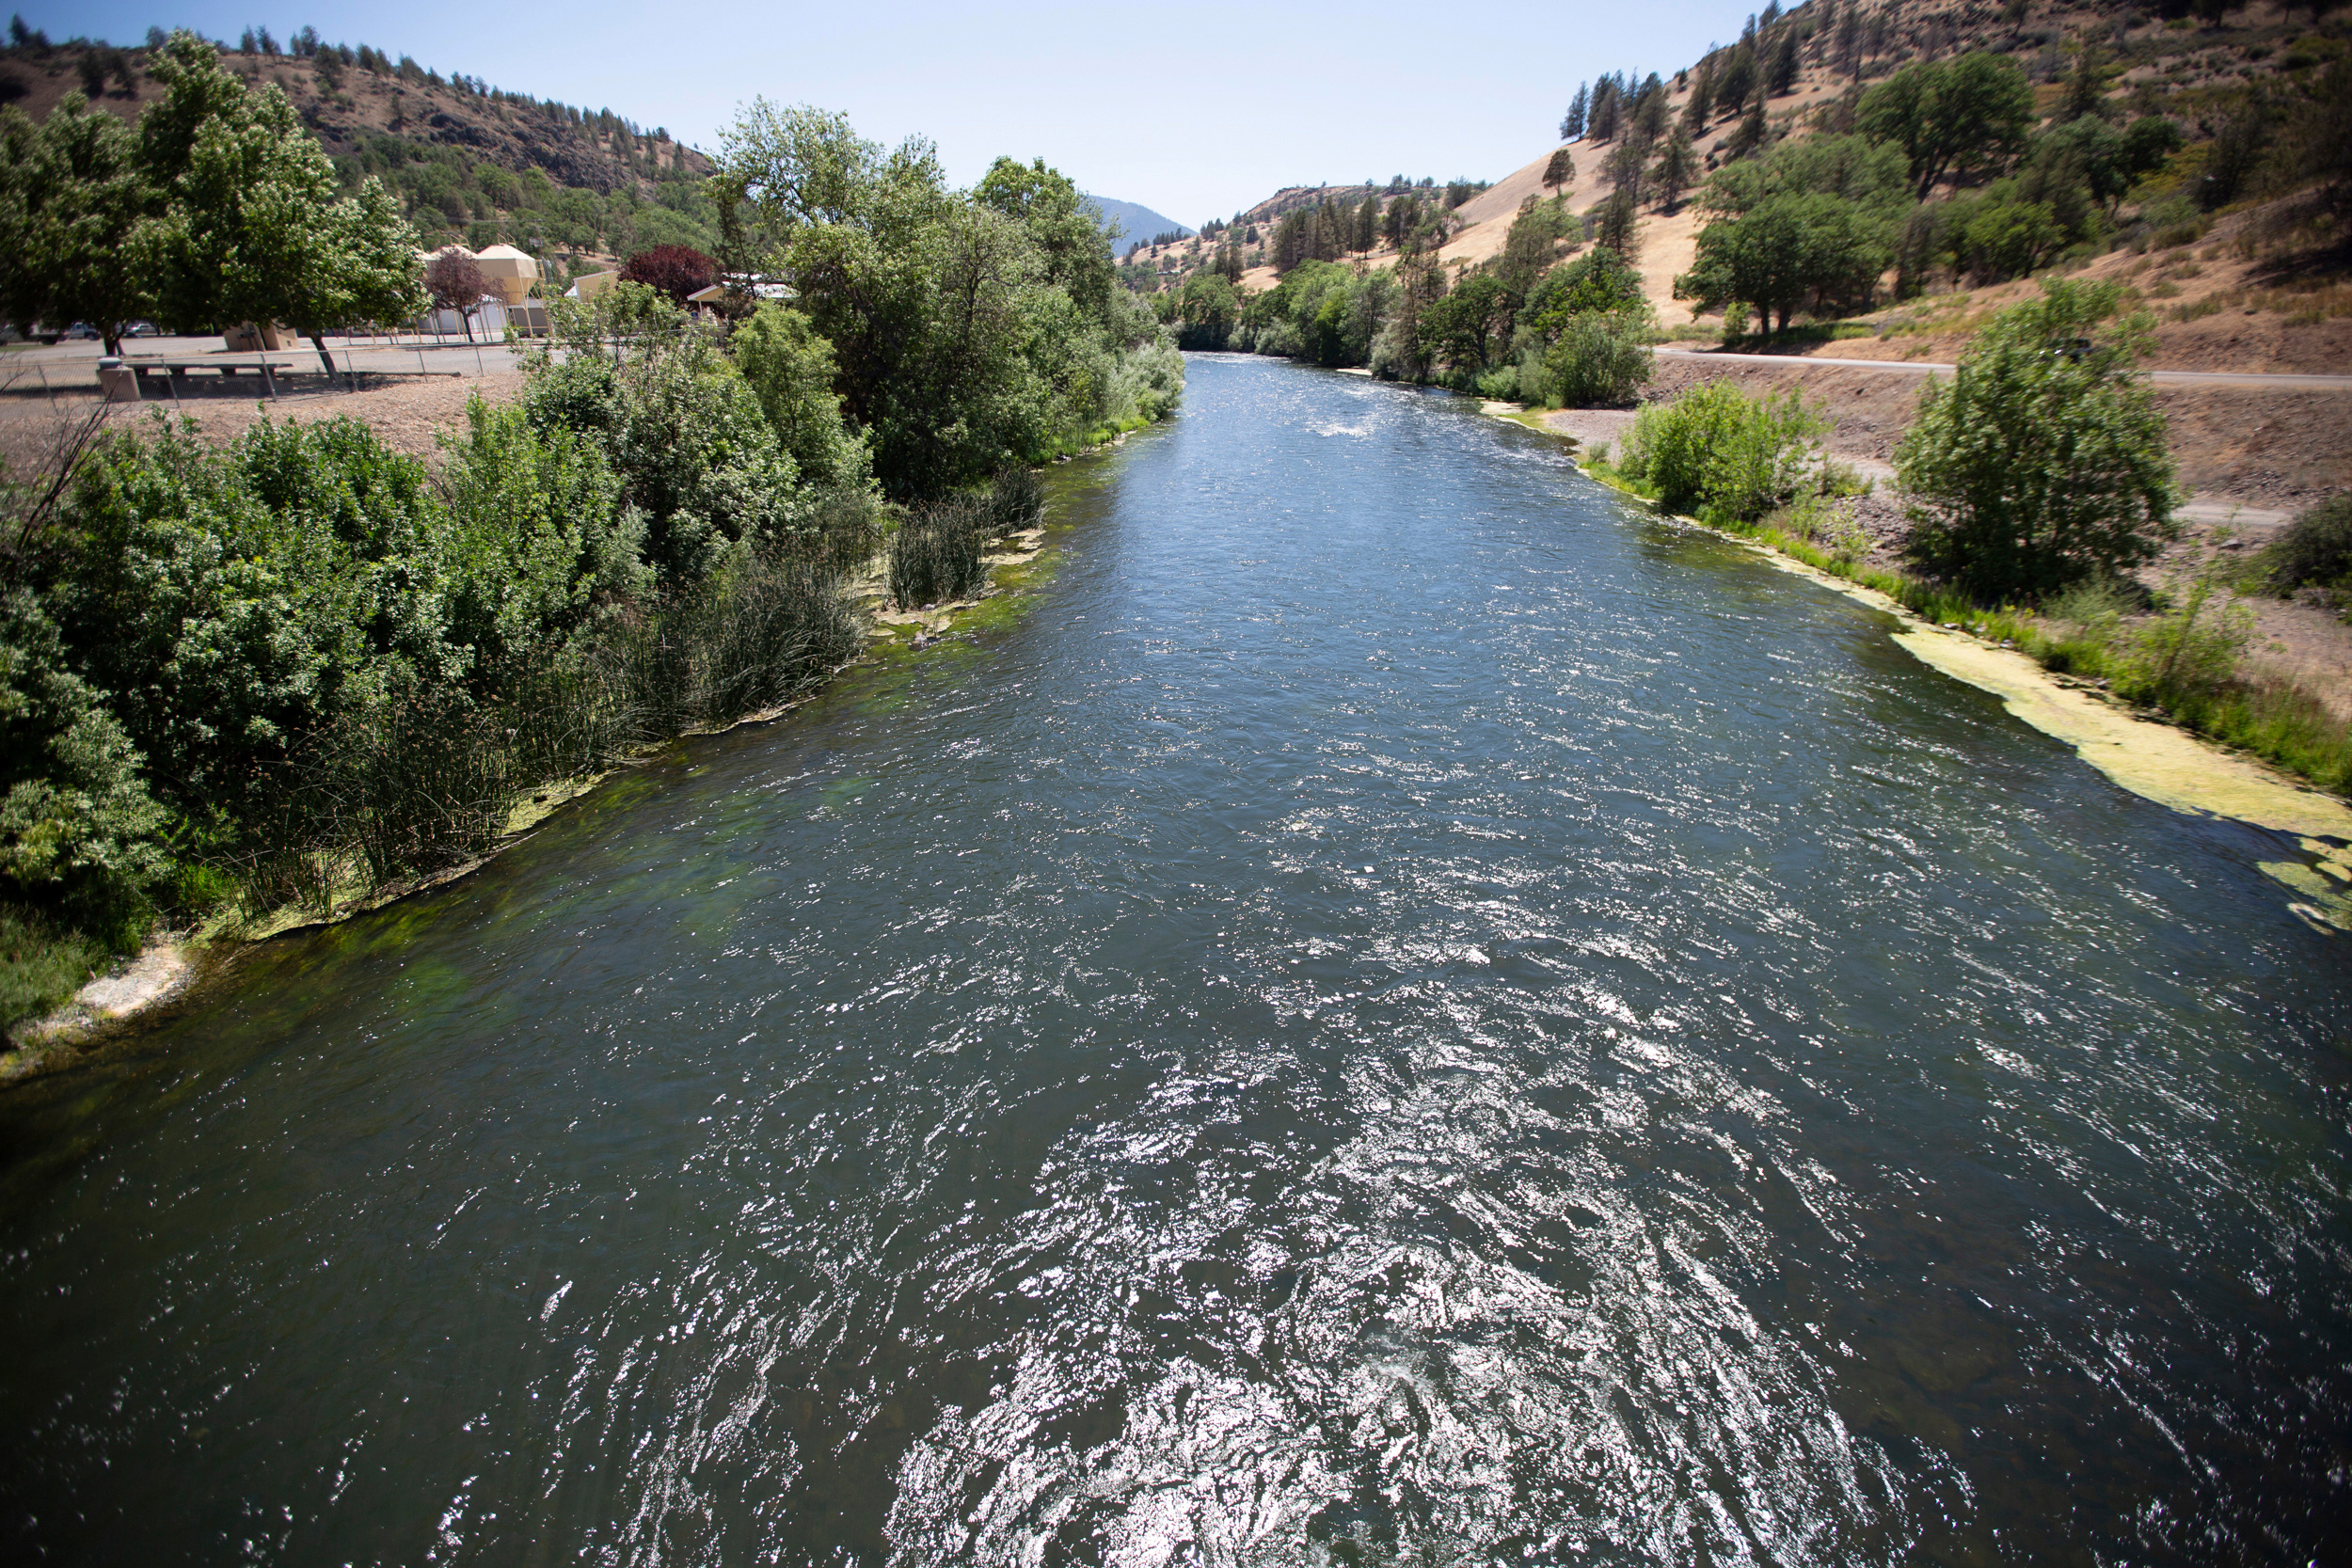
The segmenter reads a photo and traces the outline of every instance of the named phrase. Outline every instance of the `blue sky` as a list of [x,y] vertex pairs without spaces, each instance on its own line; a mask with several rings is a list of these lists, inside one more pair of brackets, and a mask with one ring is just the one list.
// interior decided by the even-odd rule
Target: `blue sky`
[[79,34],[133,43],[151,26],[193,25],[209,36],[234,38],[248,24],[266,25],[282,40],[307,23],[327,39],[409,54],[428,68],[480,76],[500,87],[616,112],[709,149],[739,105],[757,94],[844,111],[864,135],[886,142],[927,134],[959,182],[975,181],[997,153],[1044,157],[1091,191],[1145,204],[1189,225],[1232,213],[1287,184],[1409,176],[1496,178],[1541,154],[1578,80],[1620,68],[1669,71],[1692,61],[1710,40],[1736,38],[1747,9],[1687,0],[1577,5],[1375,3],[1326,8],[1217,4],[1002,8],[918,3],[750,8],[611,3],[504,6],[430,0],[396,7],[319,5],[266,15],[255,4],[16,3],[28,22],[58,39]]

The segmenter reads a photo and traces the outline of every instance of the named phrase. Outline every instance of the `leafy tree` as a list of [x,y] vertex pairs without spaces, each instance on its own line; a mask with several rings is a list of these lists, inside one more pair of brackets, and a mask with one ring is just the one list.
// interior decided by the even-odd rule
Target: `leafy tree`
[[768,422],[805,483],[834,491],[865,491],[870,484],[870,454],[864,439],[845,423],[840,400],[832,388],[836,372],[832,347],[816,330],[805,315],[780,303],[763,301],[736,330],[728,345],[736,365],[754,393]]
[[0,109],[0,250],[10,261],[0,273],[0,314],[26,333],[37,319],[57,325],[85,319],[102,330],[108,354],[118,354],[128,324],[152,308],[150,282],[131,245],[152,196],[139,168],[135,139],[113,115],[89,111],[80,94],[70,93],[39,127],[14,107]]
[[1848,198],[1891,219],[1911,204],[1906,159],[1899,148],[1852,135],[1817,135],[1775,143],[1763,156],[1728,165],[1710,177],[1700,198],[1701,205],[1715,213],[1738,216],[1775,195],[1826,194]]
[[764,271],[788,279],[813,326],[834,348],[838,389],[850,420],[870,436],[877,476],[894,497],[917,499],[986,479],[1009,461],[1032,462],[1158,392],[1135,379],[1166,346],[1144,308],[1116,289],[1107,236],[1059,174],[1005,162],[972,198],[951,190],[930,143],[912,138],[891,152],[856,136],[843,117],[756,101],[724,135],[717,197],[729,231]]
[[400,320],[421,309],[425,296],[415,260],[416,237],[378,182],[369,176],[353,196],[342,197],[333,166],[275,85],[252,91],[223,67],[212,47],[183,31],[150,64],[166,95],[141,118],[141,156],[164,200],[163,216],[139,234],[138,257],[161,277],[162,312],[182,325],[238,321],[282,322],[310,338],[329,373],[335,369],[322,339],[325,329],[358,320]]
[[1565,147],[1555,150],[1549,159],[1542,179],[1545,189],[1555,190],[1573,183],[1576,176],[1575,163]]
[[1422,355],[1429,362],[1473,374],[1494,363],[1507,344],[1514,308],[1510,293],[1500,278],[1488,274],[1473,274],[1422,312],[1420,323]]
[[1588,311],[1570,316],[1543,359],[1546,388],[1552,400],[1568,408],[1616,405],[1629,402],[1652,378],[1655,357],[1644,340],[1637,318],[1626,313]]
[[621,281],[644,284],[682,307],[693,293],[713,286],[720,278],[720,265],[711,256],[687,245],[666,244],[632,255],[621,270]]
[[1515,296],[1523,297],[1535,280],[1552,266],[1559,242],[1569,233],[1574,222],[1561,202],[1544,202],[1530,195],[1523,201],[1506,237],[1504,248],[1497,262],[1497,274]]
[[1919,62],[1905,67],[1864,95],[1857,112],[1857,130],[1873,140],[1893,142],[1904,149],[1916,194],[1922,200],[1947,173],[1976,169],[2002,169],[2023,150],[2035,119],[2032,85],[2016,62],[1988,51],[1977,51],[1947,62]]
[[2067,238],[2049,203],[1997,197],[1975,206],[1959,236],[1955,263],[1980,281],[1990,282],[2026,276],[2054,258]]
[[2041,296],[2000,312],[1971,345],[1950,383],[1931,377],[1913,425],[1894,453],[1900,483],[1914,499],[1910,555],[1923,568],[1984,598],[2041,597],[2088,577],[2119,573],[2151,559],[2171,534],[2176,490],[2163,416],[2136,367],[2153,344],[2151,317],[2124,314],[2120,285],[2053,281]]
[[1240,302],[1232,282],[1219,272],[1208,271],[1195,273],[1185,279],[1177,295],[1176,311],[1183,324],[1178,334],[1179,347],[1200,350],[1224,350],[1240,317]]
[[1571,317],[1586,313],[1625,314],[1645,318],[1649,310],[1640,277],[1616,251],[1597,247],[1546,274],[1528,295],[1522,313],[1524,319],[1548,340],[1557,336]]
[[1705,310],[1739,301],[1754,306],[1768,328],[1774,311],[1785,332],[1795,310],[1810,303],[1817,309],[1865,305],[1892,257],[1884,227],[1857,203],[1829,194],[1790,194],[1772,195],[1740,217],[1711,223],[1700,233],[1693,271],[1675,279],[1675,297],[1693,300]]
[[1108,245],[1113,230],[1104,224],[1072,181],[1039,159],[1025,166],[1009,158],[998,158],[973,194],[978,202],[1020,223],[1043,260],[1043,283],[1065,291],[1082,312],[1098,321],[1107,321],[1117,280]]
[[434,308],[459,313],[469,342],[472,339],[471,322],[488,290],[488,282],[472,257],[454,245],[436,253],[423,269],[423,282]]

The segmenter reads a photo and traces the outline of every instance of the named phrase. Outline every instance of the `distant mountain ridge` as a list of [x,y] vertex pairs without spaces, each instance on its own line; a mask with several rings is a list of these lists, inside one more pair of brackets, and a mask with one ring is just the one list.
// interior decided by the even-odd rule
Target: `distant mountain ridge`
[[1170,232],[1188,237],[1196,230],[1140,204],[1089,194],[1086,198],[1101,211],[1107,221],[1118,226],[1120,230],[1113,240],[1113,250],[1119,250],[1136,241],[1149,241],[1158,235]]

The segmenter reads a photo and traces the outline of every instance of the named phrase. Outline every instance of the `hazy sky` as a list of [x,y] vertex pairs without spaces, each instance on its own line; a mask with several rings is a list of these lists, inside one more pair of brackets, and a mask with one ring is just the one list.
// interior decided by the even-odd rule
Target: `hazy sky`
[[59,40],[79,34],[133,43],[151,25],[191,25],[216,39],[265,24],[281,40],[307,23],[330,40],[371,44],[439,71],[480,76],[498,87],[619,113],[709,150],[739,106],[757,94],[839,110],[869,139],[930,135],[956,181],[972,182],[998,153],[1046,158],[1093,193],[1143,203],[1191,226],[1251,204],[1282,185],[1419,176],[1497,178],[1545,151],[1577,81],[1616,69],[1669,71],[1692,61],[1710,40],[1736,38],[1747,11],[1732,0],[1561,5],[1360,3],[1325,8],[1214,4],[1006,8],[913,2],[744,8],[584,0],[536,6],[424,0],[397,7],[321,5],[281,14],[206,0],[171,8],[119,0],[14,0],[28,22]]

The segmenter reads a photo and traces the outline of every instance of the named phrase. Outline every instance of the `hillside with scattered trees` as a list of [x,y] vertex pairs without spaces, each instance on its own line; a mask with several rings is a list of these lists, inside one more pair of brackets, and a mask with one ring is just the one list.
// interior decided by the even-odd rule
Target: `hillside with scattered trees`
[[[1788,12],[1771,5],[1746,21],[1738,38],[1675,70],[1608,71],[1571,89],[1555,143],[1493,184],[1292,188],[1237,217],[1229,231],[1130,257],[1129,279],[1173,299],[1198,272],[1220,273],[1243,291],[1266,289],[1308,261],[1399,271],[1413,254],[1434,253],[1446,280],[1526,273],[1530,246],[1548,242],[1555,264],[1598,245],[1637,274],[1658,332],[1702,342],[1775,338],[1835,354],[1839,334],[1900,340],[1899,353],[1948,355],[1989,301],[1953,303],[2057,268],[2138,279],[2160,314],[2156,362],[2282,369],[2339,366],[2352,348],[2344,241],[2352,180],[2352,17],[2333,6],[2055,4],[1979,0],[1813,0]],[[2257,323],[2225,328],[2213,318],[2251,308]],[[1455,375],[1491,371],[1491,362],[1452,366]],[[1490,335],[1506,354],[1513,331]]]
[[[686,245],[707,252],[718,247],[718,219],[705,188],[713,164],[660,128],[645,128],[611,110],[564,103],[434,68],[373,44],[328,41],[307,25],[282,41],[262,27],[215,43],[225,65],[248,86],[275,85],[289,98],[305,128],[328,153],[347,192],[373,175],[392,194],[425,245],[509,243],[546,260],[553,270],[584,270],[658,245]],[[16,18],[0,58],[0,100],[42,121],[71,91],[82,94],[90,106],[129,122],[163,94],[152,67],[167,40],[161,28],[135,46],[79,38],[55,42]]]

